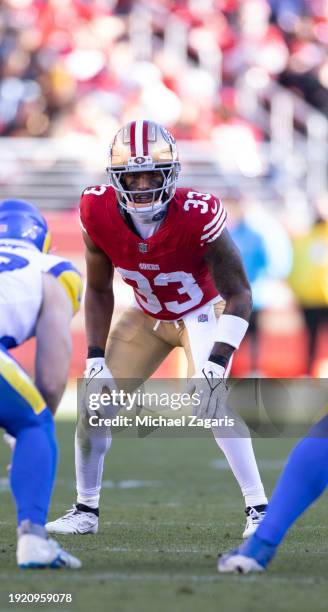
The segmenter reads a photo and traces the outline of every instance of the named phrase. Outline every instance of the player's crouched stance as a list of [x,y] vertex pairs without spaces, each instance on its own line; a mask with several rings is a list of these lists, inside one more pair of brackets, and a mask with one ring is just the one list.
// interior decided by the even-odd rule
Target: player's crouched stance
[[[197,417],[210,419],[223,409],[215,390],[224,387],[224,380],[228,375],[233,354],[239,348],[247,329],[252,305],[251,292],[239,254],[226,228],[226,214],[223,204],[215,195],[176,186],[180,167],[175,139],[164,127],[148,120],[137,120],[123,126],[115,136],[109,150],[108,169],[109,184],[90,187],[84,190],[79,205],[86,260],[87,280],[85,299],[85,316],[88,347],[85,379],[98,379],[103,376],[109,389],[116,385],[126,391],[133,391],[150,377],[175,347],[183,347],[188,364],[188,392],[201,394],[202,400],[197,410]],[[93,435],[91,428],[78,428],[75,440],[77,502],[68,513],[47,525],[47,530],[52,533],[80,534],[95,533],[98,528],[99,507],[104,459],[111,445],[110,427],[103,436]],[[237,427],[231,428],[226,436],[220,427],[211,427],[215,441],[224,454],[237,480],[244,498],[247,521],[243,536],[250,537],[264,516],[267,500],[256,462],[249,432],[244,423],[244,433]],[[113,268],[134,291],[135,303],[123,313],[115,325],[111,327],[114,305]]]
[[263,572],[267,567],[275,555],[288,530],[303,512],[321,495],[328,485],[328,415],[322,419],[312,428],[304,439],[299,442],[292,452],[285,468],[276,486],[269,504],[267,513],[254,535],[244,544],[219,558],[218,563],[218,571],[224,573],[240,573]]
[[[73,314],[77,311],[81,284],[80,275],[70,263],[59,257],[48,254],[50,240],[46,221],[32,204],[17,200],[0,202],[0,426],[11,436],[13,452],[10,480],[11,489],[16,503],[18,525],[17,562],[21,569],[48,568],[65,568],[76,569],[81,566],[80,561],[61,548],[57,542],[48,538],[45,526],[55,476],[57,453],[53,416],[65,389],[71,352],[70,323]],[[8,352],[32,336],[36,336],[35,385]]]

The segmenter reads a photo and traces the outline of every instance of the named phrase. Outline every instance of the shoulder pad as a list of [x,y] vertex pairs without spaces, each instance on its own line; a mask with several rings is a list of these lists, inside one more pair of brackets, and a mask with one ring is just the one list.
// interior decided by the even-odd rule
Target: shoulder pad
[[41,270],[46,272],[57,278],[65,290],[72,304],[74,315],[80,309],[83,285],[81,275],[75,266],[69,261],[59,257],[51,255],[44,255],[45,260]]

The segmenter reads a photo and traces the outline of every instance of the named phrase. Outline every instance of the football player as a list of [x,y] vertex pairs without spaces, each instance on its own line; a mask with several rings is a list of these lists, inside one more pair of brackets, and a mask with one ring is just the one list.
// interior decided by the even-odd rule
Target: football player
[[221,557],[218,562],[219,572],[226,573],[234,572],[238,573],[263,572],[275,555],[288,530],[299,517],[323,492],[328,484],[328,416],[326,416],[310,430],[307,436],[295,447],[277,484],[268,507],[268,512],[255,533],[245,544]]
[[[68,374],[71,350],[70,324],[73,314],[78,310],[81,292],[81,276],[71,263],[60,257],[49,254],[50,238],[46,221],[33,204],[18,200],[8,200],[0,203],[0,425],[15,440],[10,477],[11,489],[16,503],[18,524],[17,563],[20,568],[80,568],[80,561],[65,551],[53,540],[49,539],[45,527],[50,499],[54,481],[57,455],[53,416],[64,391]],[[35,385],[8,351],[34,335],[36,339]]]
[[[101,377],[112,381],[125,379],[143,381],[148,379],[175,346],[184,347],[188,362],[188,377],[194,377],[190,384],[193,390],[204,390],[203,381],[221,382],[228,373],[233,353],[239,346],[247,329],[251,310],[251,292],[238,251],[225,228],[226,214],[220,199],[208,193],[201,193],[190,188],[176,188],[180,167],[175,139],[165,128],[153,122],[140,120],[128,124],[118,131],[110,147],[108,173],[111,185],[100,185],[86,188],[81,196],[80,213],[86,250],[87,278],[85,308],[88,355],[85,376],[89,378]],[[104,457],[111,444],[110,435],[101,437],[85,433],[75,437],[76,456],[77,502],[67,514],[46,526],[50,533],[96,533],[98,528],[99,503]],[[251,535],[264,515],[267,501],[256,463],[249,434],[224,436],[214,426],[213,433],[218,446],[222,449],[241,488],[246,504],[247,522],[243,537]],[[114,267],[134,290],[135,304],[126,310],[114,328],[110,328],[114,305],[113,280]],[[199,417],[214,414],[207,397],[198,410]]]

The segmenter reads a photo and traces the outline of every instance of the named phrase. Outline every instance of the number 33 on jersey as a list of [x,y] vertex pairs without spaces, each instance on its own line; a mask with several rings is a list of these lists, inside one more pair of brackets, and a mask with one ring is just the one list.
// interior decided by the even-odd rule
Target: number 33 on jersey
[[148,239],[143,240],[128,226],[119,209],[113,187],[104,185],[87,188],[81,196],[80,211],[82,226],[96,246],[106,254],[126,282],[133,287],[137,302],[146,313],[156,318],[164,320],[175,320],[215,298],[218,293],[204,259],[208,244],[218,238],[225,227],[226,215],[221,202],[211,195],[178,188],[169,205],[167,215],[157,232]]

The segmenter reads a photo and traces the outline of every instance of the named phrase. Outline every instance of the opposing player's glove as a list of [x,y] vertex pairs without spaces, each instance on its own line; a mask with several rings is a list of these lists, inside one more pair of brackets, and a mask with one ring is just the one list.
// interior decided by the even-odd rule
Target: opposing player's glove
[[194,407],[194,414],[202,419],[207,418],[212,419],[223,415],[223,411],[225,407],[228,393],[225,377],[225,368],[209,360],[204,365],[202,369],[195,374],[190,380],[187,386],[187,391],[190,395],[199,394],[200,404]]

